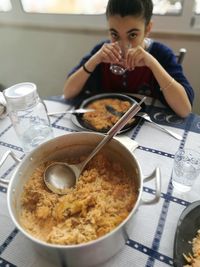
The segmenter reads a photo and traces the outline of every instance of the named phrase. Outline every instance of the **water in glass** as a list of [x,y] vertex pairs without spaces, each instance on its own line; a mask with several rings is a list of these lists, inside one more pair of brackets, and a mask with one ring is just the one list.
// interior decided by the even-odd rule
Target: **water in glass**
[[200,153],[194,150],[190,149],[181,149],[176,152],[174,160],[173,172],[172,177],[172,183],[174,187],[178,190],[182,192],[185,192],[190,191],[194,183],[200,172]]

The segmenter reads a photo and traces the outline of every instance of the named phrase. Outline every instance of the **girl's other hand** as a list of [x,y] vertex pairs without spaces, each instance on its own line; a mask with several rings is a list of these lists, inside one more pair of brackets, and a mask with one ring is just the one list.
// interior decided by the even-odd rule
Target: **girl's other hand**
[[133,70],[136,67],[140,67],[145,66],[150,67],[153,60],[154,59],[152,55],[151,55],[140,46],[137,46],[137,47],[129,49],[127,53],[126,61],[126,65],[129,70]]

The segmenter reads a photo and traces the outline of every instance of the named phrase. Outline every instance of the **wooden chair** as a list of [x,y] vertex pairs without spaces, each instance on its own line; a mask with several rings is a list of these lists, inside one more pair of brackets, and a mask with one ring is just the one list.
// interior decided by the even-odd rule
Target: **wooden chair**
[[179,52],[176,54],[177,60],[178,63],[181,64],[182,64],[183,61],[186,53],[188,51],[184,48],[180,48]]

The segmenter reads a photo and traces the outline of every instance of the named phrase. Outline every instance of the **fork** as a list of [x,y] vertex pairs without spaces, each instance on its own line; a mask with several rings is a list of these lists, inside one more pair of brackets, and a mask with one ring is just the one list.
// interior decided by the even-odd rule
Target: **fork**
[[182,138],[179,134],[175,133],[170,130],[167,129],[162,126],[161,126],[153,121],[152,120],[148,114],[143,112],[139,112],[135,115],[141,117],[147,121],[152,123],[153,124],[163,131],[167,133],[175,138],[179,140],[182,140]]
[[[167,129],[162,126],[161,126],[153,121],[152,120],[148,114],[144,112],[139,112],[134,116],[138,116],[141,117],[147,121],[150,122],[156,126],[163,131],[167,133],[173,137],[179,140],[182,140],[182,138],[179,134],[175,133],[170,130]],[[124,113],[125,112],[119,112],[112,107],[113,106],[107,105],[106,108],[108,111],[109,112],[116,116],[117,116],[121,117]]]

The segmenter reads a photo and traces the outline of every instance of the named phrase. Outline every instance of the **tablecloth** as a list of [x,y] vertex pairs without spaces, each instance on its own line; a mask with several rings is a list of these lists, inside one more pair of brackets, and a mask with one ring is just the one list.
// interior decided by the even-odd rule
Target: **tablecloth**
[[[144,175],[150,174],[155,167],[160,167],[162,179],[162,191],[160,200],[157,204],[145,206],[141,205],[135,215],[135,219],[132,231],[127,242],[122,250],[116,255],[106,262],[100,265],[103,267],[162,267],[173,266],[173,244],[178,218],[185,207],[190,203],[200,198],[200,177],[196,180],[195,184],[190,192],[182,194],[174,190],[171,181],[172,170],[174,154],[179,147],[188,147],[199,150],[200,148],[200,117],[194,114],[190,114],[187,119],[181,119],[176,116],[157,101],[151,101],[151,99],[147,101],[148,111],[152,120],[179,134],[183,137],[182,141],[177,140],[165,133],[161,131],[151,124],[141,119],[137,126],[124,134],[137,142],[138,146],[133,152],[140,164]],[[0,266],[9,267],[17,266],[22,267],[53,267],[54,265],[39,255],[33,248],[30,241],[16,228],[12,221],[8,212],[6,196],[7,189],[4,185],[0,185]],[[18,157],[23,158],[24,154],[8,117],[0,120],[0,159],[8,149],[13,150]],[[51,121],[55,137],[57,136],[71,132],[81,131],[81,129],[74,125],[67,114],[58,116],[51,116]],[[0,169],[0,177],[9,179],[16,167],[16,163],[10,159]],[[57,111],[66,109],[66,104],[55,101],[45,101],[49,111]],[[144,184],[143,193],[143,198],[151,198],[155,192],[153,181]]]

